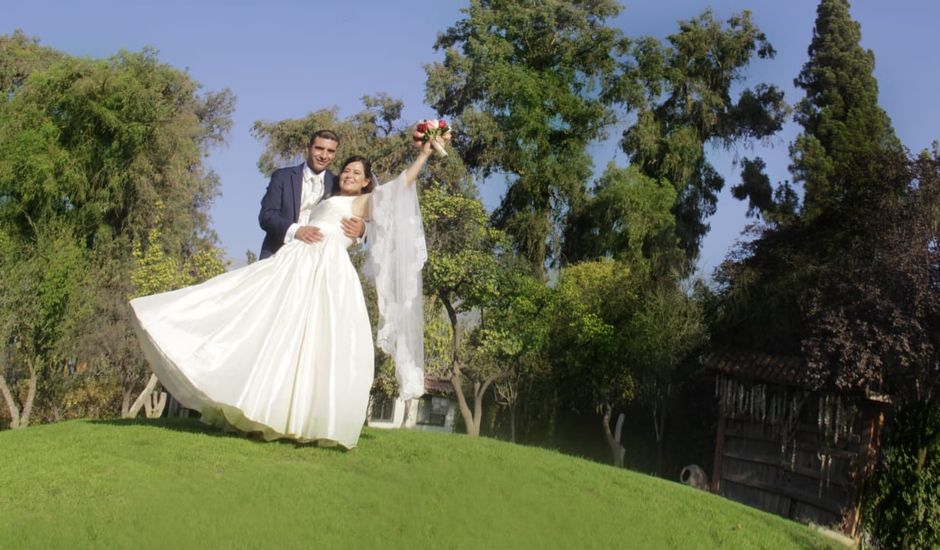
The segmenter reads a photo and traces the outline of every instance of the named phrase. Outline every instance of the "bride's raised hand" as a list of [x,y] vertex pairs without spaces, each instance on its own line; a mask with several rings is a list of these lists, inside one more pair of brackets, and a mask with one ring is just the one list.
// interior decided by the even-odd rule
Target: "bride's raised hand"
[[415,145],[421,149],[421,150],[414,162],[408,168],[405,173],[405,180],[407,185],[412,184],[417,178],[420,171],[428,159],[431,155],[433,150],[429,140],[423,143],[419,142],[415,142]]

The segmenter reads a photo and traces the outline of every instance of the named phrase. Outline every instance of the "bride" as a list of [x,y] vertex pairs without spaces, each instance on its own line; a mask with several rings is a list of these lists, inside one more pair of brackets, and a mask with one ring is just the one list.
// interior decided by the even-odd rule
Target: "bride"
[[354,241],[342,233],[341,220],[353,216],[372,220],[366,271],[375,280],[381,317],[377,343],[395,359],[401,398],[410,399],[423,395],[423,307],[420,270],[427,256],[414,182],[431,153],[431,142],[425,143],[413,164],[396,179],[373,189],[370,161],[354,155],[343,164],[339,177],[339,194],[313,205],[301,205],[300,221],[317,226],[325,238],[314,245],[296,239],[284,246],[272,257],[226,273],[196,286],[131,300],[137,334],[146,358],[164,387],[184,406],[201,412],[203,422],[261,434],[266,440],[286,438],[328,446],[355,447],[365,420],[374,368],[372,333],[359,278],[346,250]]

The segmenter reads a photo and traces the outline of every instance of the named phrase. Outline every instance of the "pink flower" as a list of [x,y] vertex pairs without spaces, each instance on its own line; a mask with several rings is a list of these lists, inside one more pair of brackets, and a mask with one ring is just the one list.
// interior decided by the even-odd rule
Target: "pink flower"
[[426,132],[428,128],[426,123],[425,122],[421,122],[416,126],[416,130],[422,134]]
[[442,118],[439,122],[439,128],[441,128],[442,129],[447,127],[447,124],[445,120],[443,119]]

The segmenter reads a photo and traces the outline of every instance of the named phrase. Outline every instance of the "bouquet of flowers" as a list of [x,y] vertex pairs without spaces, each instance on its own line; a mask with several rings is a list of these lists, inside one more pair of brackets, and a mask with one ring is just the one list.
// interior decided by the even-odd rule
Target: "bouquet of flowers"
[[429,141],[439,157],[446,157],[447,153],[444,148],[445,142],[451,140],[451,128],[444,119],[426,119],[418,122],[413,133],[413,139],[415,142],[426,143]]

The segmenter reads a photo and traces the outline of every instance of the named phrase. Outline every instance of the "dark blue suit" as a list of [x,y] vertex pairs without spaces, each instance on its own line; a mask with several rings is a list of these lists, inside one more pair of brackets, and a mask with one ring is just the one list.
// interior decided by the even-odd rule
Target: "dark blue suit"
[[[259,258],[264,259],[274,254],[284,243],[284,238],[289,227],[298,221],[300,209],[304,164],[296,166],[278,169],[273,173],[265,194],[261,201],[261,209],[259,215],[259,224],[266,233]],[[323,199],[327,198],[333,194],[335,187],[335,176],[327,169],[324,174]]]

